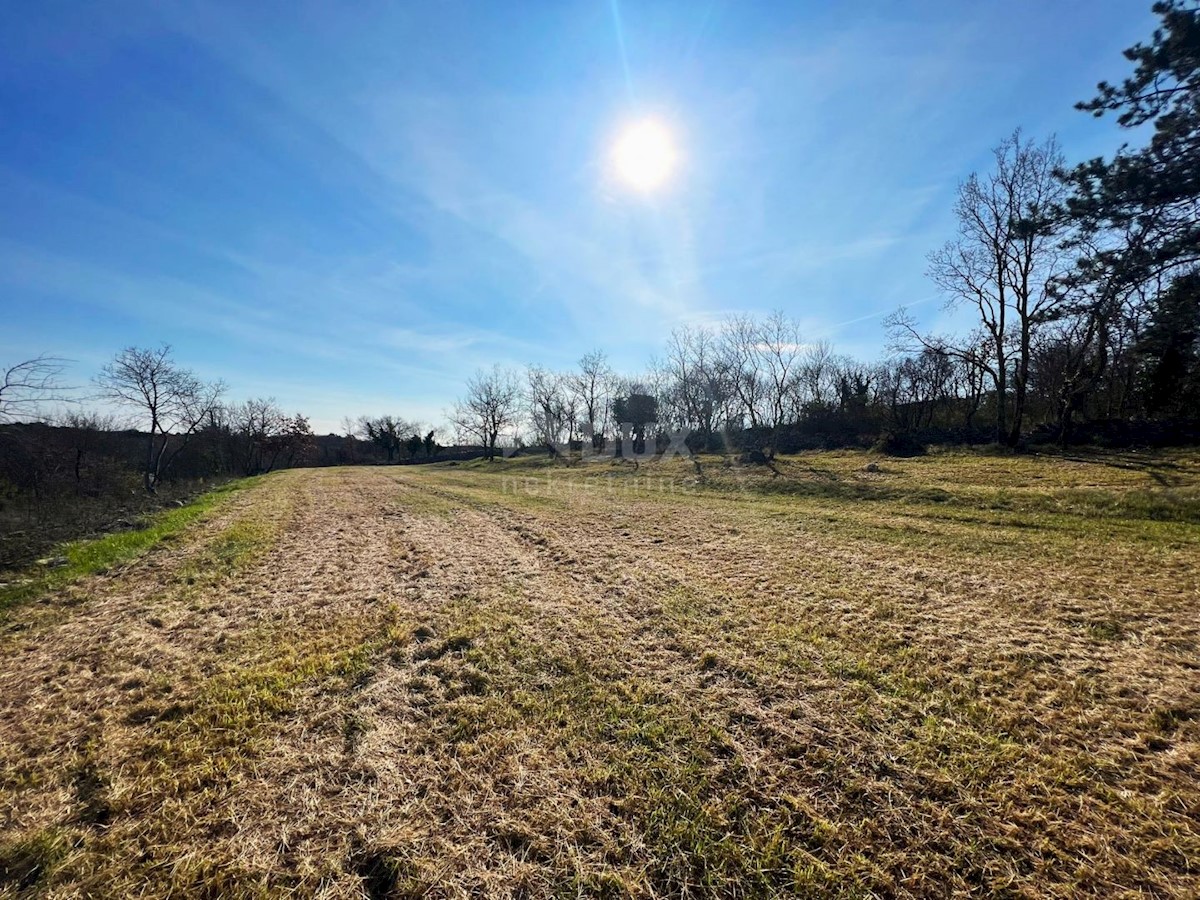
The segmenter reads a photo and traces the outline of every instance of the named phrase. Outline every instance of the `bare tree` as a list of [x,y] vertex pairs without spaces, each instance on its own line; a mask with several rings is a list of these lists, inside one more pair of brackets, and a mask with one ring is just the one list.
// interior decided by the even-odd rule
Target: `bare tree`
[[32,413],[40,403],[64,400],[66,388],[59,382],[66,361],[56,357],[41,355],[19,362],[5,369],[0,369],[0,422],[10,421],[14,418]]
[[919,354],[886,362],[879,369],[876,394],[886,402],[892,425],[902,431],[916,430],[930,426],[938,409],[947,405],[952,397],[954,362],[947,356],[935,350],[924,350]]
[[131,409],[146,432],[146,446],[143,467],[143,483],[146,490],[153,494],[173,461],[217,406],[224,389],[222,382],[204,382],[189,370],[179,367],[171,356],[171,346],[164,344],[155,349],[127,347],[103,368],[95,380],[105,399]]
[[966,355],[946,357],[952,362],[952,373],[951,394],[962,401],[963,425],[969,433],[974,426],[974,418],[980,409],[987,386],[988,377],[982,361],[984,354],[979,348],[985,343],[981,338],[977,343],[976,351],[973,355],[968,348]]
[[671,419],[677,426],[698,430],[706,447],[719,421],[727,411],[728,402],[733,391],[729,357],[722,351],[718,337],[709,329],[684,327],[674,330],[670,338],[662,366],[665,378],[664,395]]
[[759,342],[758,325],[751,316],[731,316],[724,324],[722,332],[723,346],[732,380],[733,392],[739,402],[739,427],[748,419],[750,428],[757,429],[760,424],[765,385],[762,373],[762,363],[757,346]]
[[526,372],[526,386],[525,401],[536,441],[545,446],[550,456],[560,455],[558,448],[565,434],[569,440],[574,435],[576,412],[574,399],[564,383],[564,377],[535,365],[528,365]]
[[832,345],[827,341],[820,341],[805,346],[802,359],[798,373],[799,393],[803,403],[811,403],[819,408],[831,402],[836,391],[836,379]]
[[289,418],[279,407],[273,398],[255,398],[233,407],[229,411],[229,422],[231,430],[237,437],[239,464],[245,475],[252,475],[271,471],[286,446],[282,438],[290,424]]
[[613,397],[612,387],[614,376],[603,351],[595,350],[584,355],[579,362],[579,371],[570,377],[570,389],[576,401],[581,426],[586,426],[585,439],[591,440],[593,447],[598,448],[603,446]]
[[[986,341],[986,354],[980,356],[978,341],[959,344],[947,339],[921,336],[908,316],[900,313],[889,321],[895,333],[909,337],[908,349],[929,348],[978,365],[988,374],[996,392],[996,441],[1016,445],[1024,416],[1032,350],[1038,329],[1053,318],[1057,280],[1066,266],[1061,252],[1062,228],[1057,212],[1066,192],[1058,174],[1064,159],[1053,137],[1039,145],[1023,139],[1019,130],[994,149],[995,169],[987,175],[972,174],[959,188],[955,211],[960,234],[930,257],[929,277],[947,294],[949,306],[970,305],[977,313]],[[1012,413],[1009,419],[1009,386],[1013,392]]]
[[767,412],[771,429],[771,440],[767,457],[773,457],[779,441],[781,430],[787,420],[788,399],[794,390],[803,349],[798,325],[778,310],[764,319],[758,327],[758,339],[755,349],[762,362],[766,390]]
[[768,456],[773,455],[782,427],[787,421],[792,398],[796,390],[803,350],[798,325],[781,311],[776,311],[760,321],[750,316],[735,316],[726,321],[724,332],[725,346],[731,372],[733,388],[753,429],[763,426],[770,428]]
[[516,423],[519,406],[520,393],[517,381],[512,372],[497,365],[490,371],[480,370],[468,381],[466,396],[456,404],[450,418],[460,432],[478,440],[484,448],[488,460],[494,460],[498,439],[502,432]]
[[118,429],[116,417],[88,411],[75,410],[64,414],[56,424],[67,433],[70,445],[72,470],[77,494],[82,492],[84,470],[95,456],[104,434]]

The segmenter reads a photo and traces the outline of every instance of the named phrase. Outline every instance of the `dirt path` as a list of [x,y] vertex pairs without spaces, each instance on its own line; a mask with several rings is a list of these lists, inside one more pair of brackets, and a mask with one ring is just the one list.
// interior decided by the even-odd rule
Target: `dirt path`
[[114,576],[90,579],[13,617],[0,645],[0,755],[7,890],[42,889],[64,896],[316,894],[320,896],[763,895],[775,893],[1110,893],[1143,889],[1186,897],[1199,889],[1200,765],[1195,543],[1109,551],[1084,541],[1040,569],[992,566],[932,526],[927,542],[876,543],[857,508],[816,519],[813,506],[701,493],[578,489],[542,496],[491,476],[450,470],[363,469],[281,472],[175,546],[161,547]]

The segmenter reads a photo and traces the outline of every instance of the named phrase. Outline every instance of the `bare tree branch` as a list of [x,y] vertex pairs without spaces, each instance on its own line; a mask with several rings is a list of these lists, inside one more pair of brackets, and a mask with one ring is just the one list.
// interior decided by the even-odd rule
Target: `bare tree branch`
[[47,355],[40,355],[30,359],[22,361],[0,371],[0,422],[5,422],[32,412],[41,404],[49,402],[69,402],[68,389],[59,380],[69,360]]

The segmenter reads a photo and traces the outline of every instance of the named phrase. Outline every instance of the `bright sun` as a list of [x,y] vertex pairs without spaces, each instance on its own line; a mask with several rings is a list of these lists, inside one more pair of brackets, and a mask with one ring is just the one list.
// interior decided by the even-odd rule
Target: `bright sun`
[[663,185],[673,172],[677,161],[677,155],[671,134],[663,124],[653,119],[647,119],[629,125],[619,135],[612,151],[612,160],[618,177],[636,190],[649,192]]

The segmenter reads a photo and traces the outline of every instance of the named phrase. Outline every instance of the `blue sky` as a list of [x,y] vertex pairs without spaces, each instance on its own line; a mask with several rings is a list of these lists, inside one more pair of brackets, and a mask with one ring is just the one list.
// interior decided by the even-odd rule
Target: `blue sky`
[[[1034,137],[1056,132],[1069,159],[1111,152],[1122,139],[1113,124],[1072,110],[1100,79],[1124,75],[1120,50],[1151,32],[1149,1],[714,3],[529,2],[517,3],[6,3],[0,13],[0,361],[46,351],[74,359],[71,379],[82,384],[122,345],[171,342],[181,363],[228,382],[232,396],[273,395],[327,431],[345,414],[388,412],[437,423],[473,369],[493,362],[567,367],[592,347],[604,348],[618,368],[638,372],[677,324],[714,322],[731,312],[783,309],[801,321],[807,339],[830,339],[840,351],[870,358],[884,350],[881,316],[906,303],[930,325],[946,324],[925,274],[925,255],[952,234],[951,204],[957,181],[988,163],[990,148],[1019,124]],[[680,166],[663,190],[641,195],[614,182],[606,161],[622,124],[648,115],[668,124],[679,148]]]

